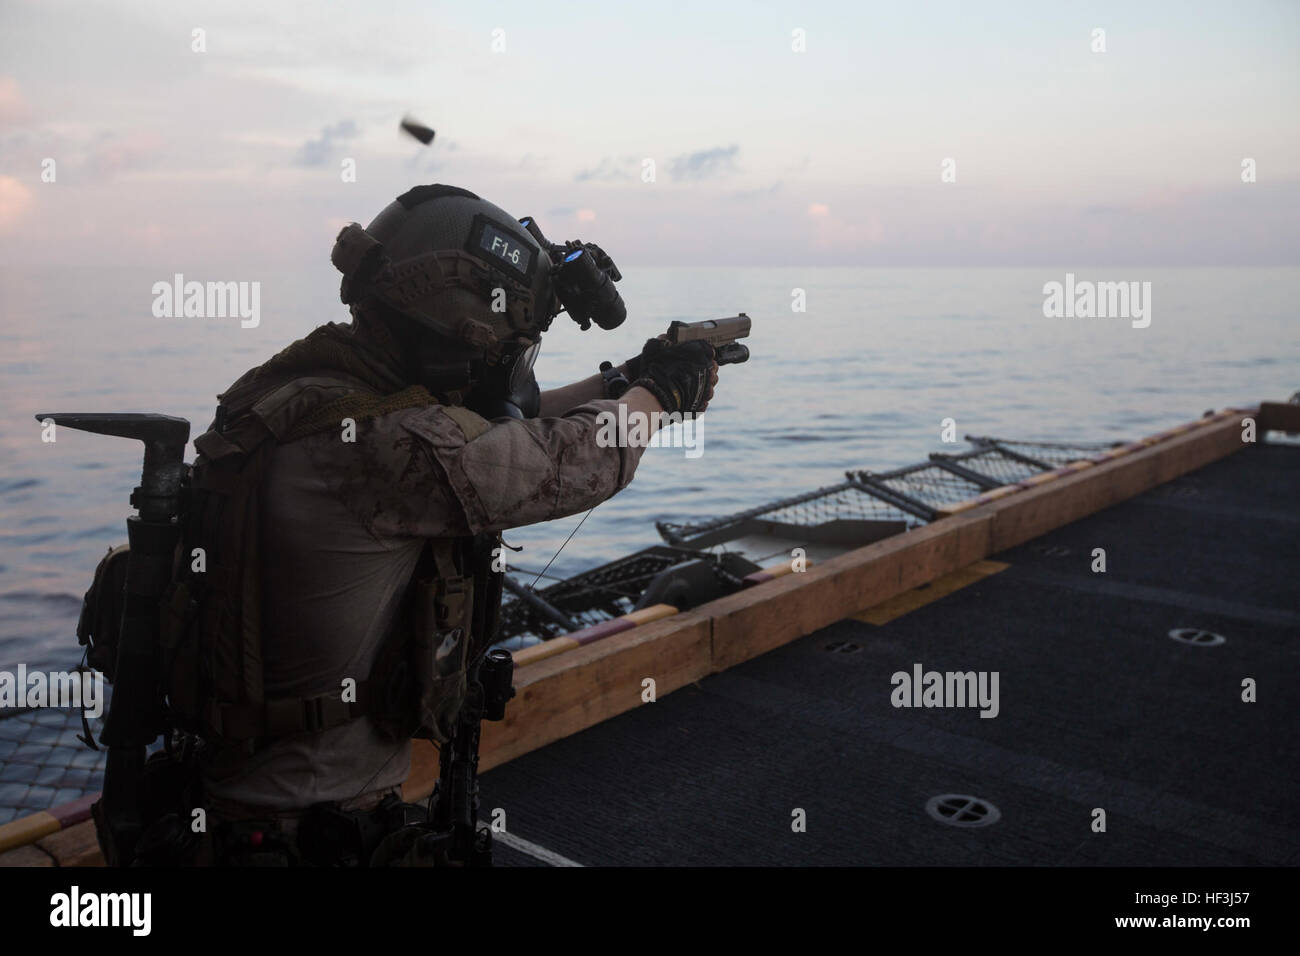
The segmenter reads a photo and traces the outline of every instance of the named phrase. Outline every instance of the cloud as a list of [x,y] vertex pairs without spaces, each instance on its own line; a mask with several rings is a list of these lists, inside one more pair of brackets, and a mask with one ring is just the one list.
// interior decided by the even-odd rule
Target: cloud
[[32,195],[30,190],[18,180],[10,176],[0,175],[0,232],[9,231],[23,216],[32,203]]
[[721,147],[687,154],[673,158],[669,163],[669,175],[676,180],[701,180],[725,176],[736,171],[735,160],[739,150],[738,144],[723,148]]
[[14,78],[7,76],[0,76],[0,124],[12,127],[24,124],[31,118],[32,112],[22,95]]
[[163,140],[156,134],[146,131],[133,131],[123,134],[108,133],[100,135],[88,149],[86,157],[86,167],[90,172],[103,177],[110,177],[120,172],[142,168],[155,164],[164,147]]
[[578,222],[590,222],[595,221],[596,217],[595,211],[587,208],[577,210],[576,217]]
[[735,190],[727,194],[732,198],[736,199],[749,200],[775,196],[783,192],[785,187],[783,181],[777,180],[769,186]]
[[811,203],[807,210],[807,214],[811,217],[829,217],[829,206],[823,203]]
[[352,120],[343,120],[333,126],[323,128],[320,137],[314,140],[309,140],[303,144],[294,160],[295,165],[313,167],[323,165],[331,159],[336,145],[336,141],[344,141],[355,137],[358,133],[358,128]]
[[574,178],[576,182],[601,181],[619,181],[633,179],[633,174],[631,168],[638,160],[634,157],[627,157],[617,160],[605,156],[596,168],[579,171]]

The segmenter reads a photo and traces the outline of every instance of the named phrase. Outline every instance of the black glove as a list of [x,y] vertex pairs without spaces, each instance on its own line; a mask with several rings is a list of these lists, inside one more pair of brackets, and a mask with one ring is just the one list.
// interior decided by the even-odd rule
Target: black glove
[[[658,338],[648,340],[636,362],[635,377],[631,376],[631,387],[643,387],[652,393],[667,413],[694,413],[705,407],[712,396],[711,378],[715,354],[713,346],[707,342],[695,341],[673,346]],[[633,371],[630,360],[629,371]]]

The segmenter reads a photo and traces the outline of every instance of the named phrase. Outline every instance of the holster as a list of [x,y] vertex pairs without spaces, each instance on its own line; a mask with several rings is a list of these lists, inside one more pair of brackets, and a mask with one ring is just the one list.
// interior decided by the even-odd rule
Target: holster
[[345,811],[328,804],[313,806],[306,811],[298,826],[296,848],[301,864],[312,866],[341,866],[346,867],[369,866],[374,852],[389,834],[407,825],[422,822],[425,816],[425,810],[418,805],[403,803],[397,796],[389,795],[378,805],[368,810]]

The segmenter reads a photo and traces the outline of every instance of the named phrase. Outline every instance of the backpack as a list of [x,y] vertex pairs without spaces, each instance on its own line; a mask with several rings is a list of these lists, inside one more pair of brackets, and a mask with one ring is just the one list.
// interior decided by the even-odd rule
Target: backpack
[[[215,426],[194,440],[199,456],[187,469],[182,495],[181,531],[170,584],[160,601],[159,693],[165,698],[168,724],[217,746],[256,749],[277,738],[298,733],[318,733],[367,715],[393,739],[426,738],[443,744],[451,737],[466,694],[471,635],[493,631],[495,615],[485,608],[493,590],[489,577],[475,572],[482,546],[470,539],[430,539],[422,552],[392,628],[380,648],[370,675],[356,684],[311,697],[266,698],[262,664],[262,571],[259,536],[265,479],[276,447],[337,427],[344,416],[359,421],[403,408],[434,404],[432,396],[419,385],[385,397],[359,389],[354,380],[307,377],[287,382],[229,420],[220,406]],[[122,544],[101,561],[85,600],[77,632],[91,663],[113,682],[127,550]]]

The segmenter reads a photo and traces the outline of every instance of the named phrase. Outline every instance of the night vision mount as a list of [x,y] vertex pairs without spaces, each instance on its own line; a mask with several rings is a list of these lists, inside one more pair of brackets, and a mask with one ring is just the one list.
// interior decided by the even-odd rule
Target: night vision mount
[[626,306],[614,284],[623,278],[620,271],[610,256],[596,244],[573,240],[560,244],[551,243],[545,238],[532,216],[525,216],[518,221],[547,253],[552,261],[552,277],[556,295],[564,309],[585,332],[593,321],[603,330],[613,330],[626,320]]

